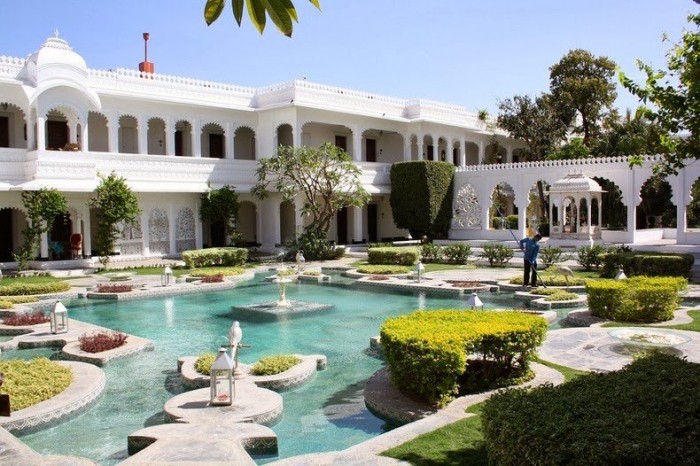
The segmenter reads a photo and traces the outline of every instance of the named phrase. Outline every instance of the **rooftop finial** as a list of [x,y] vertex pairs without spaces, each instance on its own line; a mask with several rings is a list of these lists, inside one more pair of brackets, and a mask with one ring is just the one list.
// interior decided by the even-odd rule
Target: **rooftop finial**
[[54,36],[55,38],[59,38],[59,30],[56,28],[54,31]]

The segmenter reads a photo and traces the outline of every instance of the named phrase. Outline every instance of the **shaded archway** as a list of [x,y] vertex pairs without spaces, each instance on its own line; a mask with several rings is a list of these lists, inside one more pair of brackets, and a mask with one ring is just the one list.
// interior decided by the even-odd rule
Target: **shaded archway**
[[641,229],[671,227],[675,228],[676,224],[677,210],[671,199],[673,195],[671,185],[664,178],[659,175],[655,175],[648,179],[642,186],[640,192],[641,202],[636,208],[636,228]]
[[235,131],[234,140],[234,159],[239,160],[255,160],[256,155],[255,152],[255,133],[250,127],[240,127]]
[[179,156],[192,157],[192,126],[187,120],[178,120],[175,125],[175,155]]
[[166,134],[165,127],[166,129],[165,120],[155,117],[148,120],[147,139],[147,153],[154,155],[166,155]]
[[[513,188],[507,182],[499,182],[494,188],[490,197],[491,203],[489,209],[489,218],[491,219],[489,229],[500,229],[513,228],[513,224],[509,225],[509,219],[506,217],[517,215],[517,211],[515,207],[515,193]],[[515,221],[515,228],[517,228],[517,218]]]
[[47,113],[45,125],[46,149],[49,150],[63,150],[69,142],[70,138],[69,132],[68,119],[65,113],[58,109],[52,109]]
[[429,161],[435,160],[435,152],[436,150],[433,137],[430,135],[425,135],[423,138],[421,150],[422,152],[422,160],[431,160]]
[[216,158],[221,159],[225,157],[225,131],[219,124],[213,123],[208,123],[202,127],[201,140],[202,157]]
[[108,121],[106,116],[96,112],[89,112],[88,117],[88,150],[98,152],[109,152],[109,142]]
[[0,262],[7,262],[14,261],[13,254],[19,253],[23,243],[22,236],[22,232],[28,225],[24,213],[18,209],[14,208],[2,208],[0,211]]
[[602,212],[602,223],[601,228],[611,230],[622,230],[626,229],[627,215],[627,206],[624,205],[622,193],[621,189],[612,181],[602,177],[592,177],[601,187],[603,191],[601,206]]
[[125,153],[134,154],[138,153],[138,121],[134,116],[128,115],[124,115],[119,118],[118,143],[119,153]]
[[539,180],[530,186],[528,193],[528,205],[526,211],[526,219],[527,227],[532,229],[531,233],[538,232],[543,236],[549,236],[549,224],[548,219],[549,207],[549,197],[548,190],[550,186],[545,180]]
[[28,148],[26,119],[23,112],[20,107],[11,103],[4,101],[0,101],[0,148]]
[[294,145],[293,136],[293,129],[291,125],[286,123],[278,126],[277,131],[277,146],[287,146],[291,147]]
[[242,235],[242,241],[248,246],[254,246],[258,244],[257,219],[257,207],[255,203],[250,201],[241,201],[239,205],[238,213],[236,222],[237,230]]
[[479,165],[479,147],[477,143],[471,142],[466,142],[465,146],[466,166],[475,165]]
[[688,204],[686,209],[686,230],[693,229],[700,229],[700,178],[696,179],[692,185]]

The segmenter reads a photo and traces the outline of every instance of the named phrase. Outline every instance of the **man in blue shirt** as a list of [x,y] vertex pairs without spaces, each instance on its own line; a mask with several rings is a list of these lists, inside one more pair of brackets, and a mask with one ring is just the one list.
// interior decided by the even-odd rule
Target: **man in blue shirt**
[[519,241],[520,248],[524,253],[524,278],[523,285],[527,287],[529,282],[531,287],[537,287],[537,274],[536,270],[537,266],[536,262],[540,247],[539,244],[539,240],[543,237],[539,234],[536,234],[532,239],[529,238],[525,238]]

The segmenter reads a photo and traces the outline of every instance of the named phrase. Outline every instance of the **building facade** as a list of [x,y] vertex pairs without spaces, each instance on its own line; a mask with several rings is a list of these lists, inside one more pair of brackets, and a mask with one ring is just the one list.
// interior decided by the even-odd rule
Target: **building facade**
[[[462,107],[425,100],[405,100],[298,80],[259,89],[125,69],[95,70],[61,38],[52,37],[26,59],[0,56],[0,262],[11,261],[11,252],[18,252],[26,220],[20,192],[45,187],[60,189],[67,197],[69,210],[41,240],[40,257],[67,260],[70,236],[78,233],[83,237],[77,256],[90,257],[97,215],[87,204],[102,175],[114,172],[125,178],[139,199],[142,215],[138,224],[124,225],[118,251],[128,257],[176,255],[184,250],[224,244],[220,227],[201,222],[198,213],[200,195],[210,187],[234,186],[242,202],[237,226],[245,240],[269,252],[304,229],[304,219],[299,213],[301,203],[285,202],[275,193],[261,202],[250,194],[259,158],[273,156],[278,145],[318,145],[329,141],[346,150],[362,171],[361,181],[373,198],[367,206],[339,211],[328,238],[342,245],[405,237],[409,233],[394,226],[389,203],[391,164],[412,160],[448,160],[458,167],[455,183],[455,220],[450,235],[456,239],[497,239],[505,234],[494,228],[488,218],[494,187],[507,185],[511,197],[507,204],[508,213],[519,213],[519,233],[527,231],[527,208],[532,181],[545,178],[550,184],[574,169],[609,173],[607,162],[617,169],[629,203],[636,199],[641,183],[650,176],[649,166],[631,176],[622,172],[623,161],[602,161],[583,167],[573,163],[522,163],[517,160],[520,144]],[[695,172],[677,176],[674,192],[680,212],[688,205]],[[696,239],[684,230],[676,236],[691,242]]]

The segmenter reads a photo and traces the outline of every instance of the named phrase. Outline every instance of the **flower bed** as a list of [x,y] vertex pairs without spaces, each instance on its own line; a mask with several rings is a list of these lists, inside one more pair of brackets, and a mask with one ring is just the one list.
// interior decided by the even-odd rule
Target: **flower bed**
[[222,283],[224,280],[224,274],[220,273],[219,274],[207,275],[202,277],[201,279],[201,283]]
[[133,285],[129,284],[98,284],[96,288],[98,293],[120,293],[131,292],[133,289]]
[[91,335],[84,334],[79,338],[80,348],[83,351],[91,353],[96,353],[106,351],[117,348],[124,345],[127,340],[127,335],[120,332],[99,332]]
[[21,326],[34,325],[49,322],[50,318],[41,311],[35,311],[37,312],[20,313],[14,314],[4,318],[2,322],[6,325],[13,326]]

